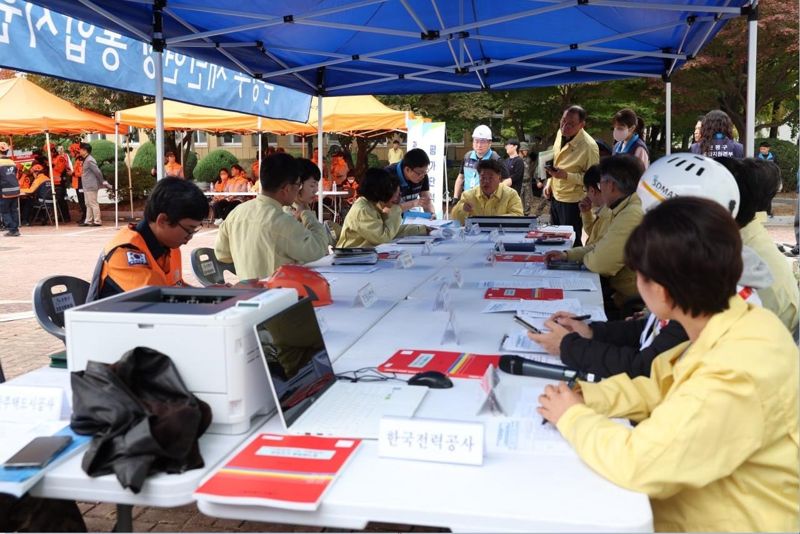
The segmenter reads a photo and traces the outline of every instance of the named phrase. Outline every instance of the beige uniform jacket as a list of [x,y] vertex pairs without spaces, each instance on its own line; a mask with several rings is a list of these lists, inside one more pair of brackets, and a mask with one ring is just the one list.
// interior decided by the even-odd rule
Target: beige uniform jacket
[[215,246],[215,254],[220,261],[234,263],[238,277],[243,280],[268,278],[280,266],[286,264],[301,264],[316,260],[328,254],[329,235],[324,226],[319,223],[313,211],[304,211],[301,216],[302,223],[283,211],[283,206],[275,200],[265,195],[260,195],[253,200],[243,203],[231,212],[219,228]]
[[393,205],[388,215],[384,214],[375,204],[364,197],[360,197],[354,202],[345,219],[339,239],[336,247],[372,247],[389,242],[398,237],[410,235],[427,235],[426,227],[420,225],[402,225],[402,211],[399,205]]
[[583,229],[587,234],[587,238],[585,242],[585,246],[589,246],[594,244],[606,233],[611,216],[611,212],[607,207],[603,206],[598,210],[591,209],[587,211],[581,211],[580,215],[583,223]]
[[567,172],[567,179],[550,178],[549,181],[554,199],[562,202],[577,203],[585,196],[583,181],[583,176],[587,169],[599,162],[599,152],[596,141],[582,128],[569,142],[562,147],[562,135],[559,129],[554,144],[554,155],[553,166]]
[[[480,186],[476,186],[463,193],[460,200],[451,212],[451,218],[458,221],[463,225],[466,218],[472,216],[523,216],[522,203],[518,193],[512,188],[501,184],[493,195],[487,198],[481,191]],[[465,203],[471,204],[473,208],[472,212],[465,212],[464,207]]]

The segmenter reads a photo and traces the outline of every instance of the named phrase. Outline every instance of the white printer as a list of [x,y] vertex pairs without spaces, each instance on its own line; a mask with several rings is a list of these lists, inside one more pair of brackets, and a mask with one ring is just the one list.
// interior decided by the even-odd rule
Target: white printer
[[296,302],[299,297],[294,289],[258,289],[146,287],[69,309],[65,313],[65,322],[68,370],[73,371],[85,370],[88,360],[114,363],[126,352],[139,346],[152,348],[169,356],[175,364],[187,388],[212,407],[212,423],[208,431],[213,433],[238,434],[249,430],[251,416],[274,409],[274,405],[253,327]]

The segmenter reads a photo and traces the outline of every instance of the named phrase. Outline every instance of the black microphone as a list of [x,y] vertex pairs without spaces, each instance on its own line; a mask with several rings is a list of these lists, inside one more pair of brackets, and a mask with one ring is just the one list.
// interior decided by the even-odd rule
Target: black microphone
[[556,380],[561,380],[569,382],[578,379],[578,378],[594,382],[595,378],[593,373],[584,374],[580,373],[576,370],[561,366],[537,362],[513,355],[502,355],[499,361],[499,368],[503,371],[510,374]]

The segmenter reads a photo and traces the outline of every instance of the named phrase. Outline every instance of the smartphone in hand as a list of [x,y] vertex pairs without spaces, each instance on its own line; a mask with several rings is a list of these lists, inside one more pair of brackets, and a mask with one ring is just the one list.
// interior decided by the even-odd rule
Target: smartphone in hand
[[515,321],[523,326],[531,332],[536,334],[540,334],[544,333],[524,318],[518,315],[515,315],[514,318]]

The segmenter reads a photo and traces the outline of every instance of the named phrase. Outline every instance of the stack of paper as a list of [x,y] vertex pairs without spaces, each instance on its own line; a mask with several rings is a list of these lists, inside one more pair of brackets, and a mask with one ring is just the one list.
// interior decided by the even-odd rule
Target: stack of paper
[[375,249],[359,248],[334,248],[334,257],[332,263],[335,265],[373,265],[377,263],[378,259],[378,254]]

